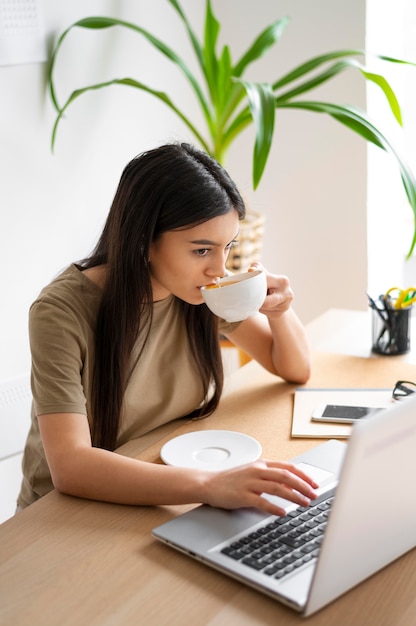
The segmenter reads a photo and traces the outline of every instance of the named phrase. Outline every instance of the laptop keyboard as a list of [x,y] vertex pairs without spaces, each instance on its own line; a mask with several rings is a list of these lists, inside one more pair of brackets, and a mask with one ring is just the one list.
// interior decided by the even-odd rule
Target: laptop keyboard
[[307,507],[299,507],[283,517],[276,517],[273,521],[262,527],[239,538],[221,550],[222,553],[237,561],[268,576],[280,579],[306,563],[308,563],[317,557],[323,537],[333,498],[333,491]]

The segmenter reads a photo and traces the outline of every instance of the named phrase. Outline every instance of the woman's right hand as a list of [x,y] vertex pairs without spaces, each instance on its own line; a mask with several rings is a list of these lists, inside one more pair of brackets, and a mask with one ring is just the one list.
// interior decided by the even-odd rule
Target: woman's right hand
[[267,494],[284,498],[302,506],[307,506],[318,496],[314,490],[319,486],[315,481],[293,464],[288,462],[272,461],[263,459],[251,464],[216,473],[210,473],[205,484],[206,492],[204,503],[219,508],[230,509],[249,507],[254,507],[266,513],[281,516],[285,515],[285,510],[265,498],[261,494]]

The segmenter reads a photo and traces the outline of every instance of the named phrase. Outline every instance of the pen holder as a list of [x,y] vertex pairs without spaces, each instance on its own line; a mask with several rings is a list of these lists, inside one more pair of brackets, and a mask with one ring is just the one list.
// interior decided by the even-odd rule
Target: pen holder
[[380,309],[372,307],[372,352],[383,355],[398,355],[407,353],[410,349],[410,329],[412,306],[399,309],[389,308]]

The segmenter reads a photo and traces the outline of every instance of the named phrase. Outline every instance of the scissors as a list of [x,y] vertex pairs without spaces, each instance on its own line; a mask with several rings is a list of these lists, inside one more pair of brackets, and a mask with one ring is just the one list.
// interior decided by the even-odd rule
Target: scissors
[[404,290],[398,287],[392,287],[385,292],[384,298],[385,302],[388,302],[388,299],[392,297],[391,294],[395,292],[398,294],[395,300],[393,305],[394,309],[400,309],[408,307],[412,305],[416,300],[416,287],[410,287]]

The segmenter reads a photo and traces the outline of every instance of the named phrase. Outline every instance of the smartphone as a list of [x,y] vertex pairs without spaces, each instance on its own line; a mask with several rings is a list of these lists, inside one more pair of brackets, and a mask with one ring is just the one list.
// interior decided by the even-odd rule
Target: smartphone
[[326,422],[331,422],[347,424],[351,424],[367,416],[368,415],[376,412],[382,410],[382,408],[374,407],[356,406],[325,404],[319,404],[313,412],[311,418],[313,421]]

